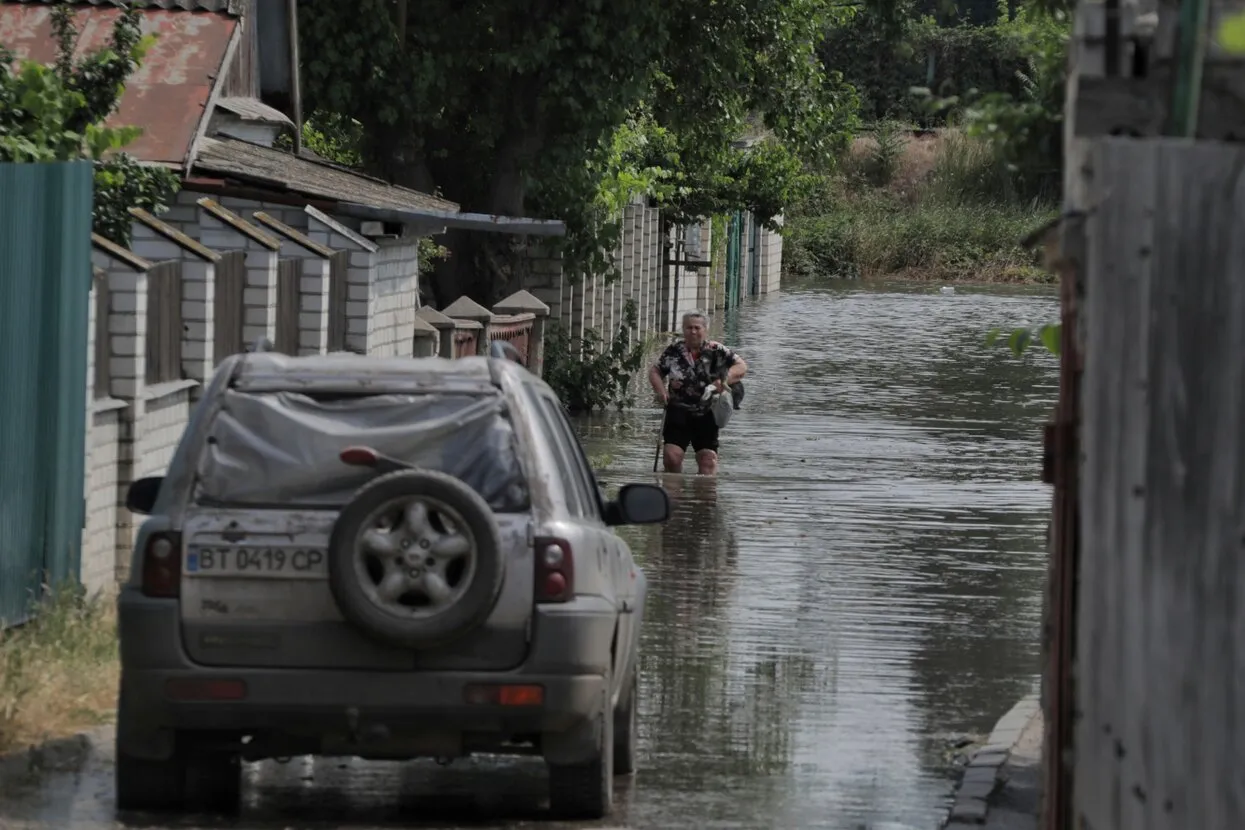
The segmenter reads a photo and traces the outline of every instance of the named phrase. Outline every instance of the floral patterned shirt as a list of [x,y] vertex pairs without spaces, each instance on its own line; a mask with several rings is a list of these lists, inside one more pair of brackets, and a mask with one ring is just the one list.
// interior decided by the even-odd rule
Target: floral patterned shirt
[[656,363],[659,373],[669,382],[678,381],[678,388],[670,388],[670,406],[693,411],[704,411],[708,409],[708,402],[702,400],[705,390],[714,380],[725,379],[730,368],[741,360],[731,348],[711,340],[705,342],[695,358],[682,340],[673,343],[662,352]]

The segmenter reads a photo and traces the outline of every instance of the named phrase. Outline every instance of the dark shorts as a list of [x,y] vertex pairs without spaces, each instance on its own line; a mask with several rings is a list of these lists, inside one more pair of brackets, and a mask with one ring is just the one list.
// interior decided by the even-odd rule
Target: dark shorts
[[717,451],[719,444],[719,429],[711,412],[697,413],[671,406],[667,412],[663,435],[663,442],[686,450],[689,443],[696,452],[707,450]]

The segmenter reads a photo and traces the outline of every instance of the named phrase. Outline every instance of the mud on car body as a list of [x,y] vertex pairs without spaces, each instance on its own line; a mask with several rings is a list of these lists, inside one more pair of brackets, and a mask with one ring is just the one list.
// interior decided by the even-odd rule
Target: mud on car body
[[645,575],[611,525],[664,522],[670,509],[666,491],[649,483],[622,486],[615,501],[604,502],[584,453],[551,388],[520,365],[500,359],[380,359],[349,355],[293,357],[261,352],[226,359],[198,401],[165,476],[138,480],[129,488],[129,508],[147,517],[136,536],[131,573],[118,598],[122,674],[118,711],[116,784],[119,809],[233,808],[238,804],[242,761],[307,754],[385,759],[452,758],[479,752],[540,754],[549,766],[551,808],[564,816],[599,817],[611,808],[614,775],[634,771],[639,632],[647,593]]

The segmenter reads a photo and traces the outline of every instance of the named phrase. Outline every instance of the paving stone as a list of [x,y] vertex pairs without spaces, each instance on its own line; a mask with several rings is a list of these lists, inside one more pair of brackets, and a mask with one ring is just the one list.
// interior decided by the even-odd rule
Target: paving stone
[[988,781],[992,783],[996,782],[998,777],[998,771],[990,767],[987,766],[983,767],[971,767],[966,769],[962,779],[962,784],[967,784],[973,782],[979,782]]
[[953,821],[957,820],[980,824],[985,821],[988,811],[988,806],[986,800],[965,798],[957,800],[950,813],[950,817]]
[[984,766],[993,767],[1001,766],[1006,760],[1007,756],[1007,752],[995,752],[991,753],[979,752],[970,759],[968,767],[980,767]]
[[992,779],[987,781],[983,781],[965,782],[957,791],[957,799],[963,798],[980,800],[985,801],[995,789],[997,785],[997,780]]

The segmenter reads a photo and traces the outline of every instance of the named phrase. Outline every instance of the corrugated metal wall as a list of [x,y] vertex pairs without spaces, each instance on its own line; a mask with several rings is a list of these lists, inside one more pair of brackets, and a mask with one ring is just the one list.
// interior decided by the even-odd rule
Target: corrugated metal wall
[[78,580],[84,511],[84,479],[88,306],[91,277],[90,242],[93,173],[89,162],[49,164],[0,164],[0,621],[9,624],[25,620],[41,585]]

